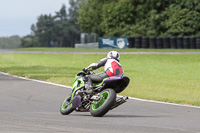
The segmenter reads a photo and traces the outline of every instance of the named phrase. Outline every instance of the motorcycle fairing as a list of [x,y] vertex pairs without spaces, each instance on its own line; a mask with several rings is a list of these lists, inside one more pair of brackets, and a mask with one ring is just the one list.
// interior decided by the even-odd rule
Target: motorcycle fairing
[[79,106],[79,104],[80,106],[82,102],[81,101],[81,97],[82,96],[78,95],[74,97],[73,100],[72,104],[72,108],[75,108]]
[[79,95],[77,96],[74,94],[78,91],[76,90],[80,90],[84,89],[85,84],[83,80],[82,76],[77,76],[79,75],[75,76],[76,79],[74,81],[72,86],[73,88],[71,100],[72,102],[72,107],[74,108],[78,107],[81,103],[81,97]]
[[117,92],[115,93],[119,93],[121,92],[128,86],[130,79],[128,77],[124,76],[114,76],[106,78],[99,84],[97,85],[99,86],[103,86],[103,88],[101,89],[108,88],[112,88]]

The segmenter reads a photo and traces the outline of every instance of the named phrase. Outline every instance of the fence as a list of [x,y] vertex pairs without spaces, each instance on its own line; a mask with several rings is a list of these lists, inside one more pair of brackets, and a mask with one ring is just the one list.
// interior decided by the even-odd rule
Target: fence
[[193,49],[200,49],[200,35],[199,37],[189,36],[185,36],[181,37],[130,37],[128,38],[129,44],[129,48],[143,48],[160,49]]

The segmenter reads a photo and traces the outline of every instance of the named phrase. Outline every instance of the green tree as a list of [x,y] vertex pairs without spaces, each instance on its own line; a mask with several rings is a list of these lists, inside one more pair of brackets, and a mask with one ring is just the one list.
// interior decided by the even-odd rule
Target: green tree
[[79,15],[78,19],[78,23],[82,31],[98,33],[101,36],[175,36],[194,35],[198,35],[200,30],[199,22],[200,4],[198,0],[152,0],[114,0],[116,1],[110,0],[87,0],[83,1],[79,10],[78,11]]
[[200,18],[200,6],[199,2],[195,0],[193,1],[184,0],[180,1],[176,0],[176,2],[170,5],[170,7],[166,10],[166,14],[167,14],[169,19],[167,19],[165,23],[167,29],[165,34],[167,35],[176,36],[195,35],[199,34],[200,26],[200,22],[199,24]]
[[100,0],[84,0],[86,1],[81,1],[81,5],[79,9],[78,10],[78,15],[79,13],[78,20],[78,24],[81,29],[81,31],[86,32],[93,32],[99,34],[101,36],[105,33],[103,29],[102,31],[101,25],[100,27],[102,20],[102,8],[104,1],[105,0],[98,1]]
[[80,41],[80,29],[78,23],[77,25],[78,18],[78,14],[77,10],[80,8],[80,4],[82,0],[70,0],[69,3],[71,5],[69,9],[69,14],[68,27],[67,32],[68,30],[68,39],[67,37],[68,41],[71,47],[75,47],[74,46],[75,43],[79,43]]
[[113,2],[106,4],[104,4],[103,8],[102,17],[103,21],[102,21],[100,26],[101,26],[102,31],[104,31],[106,36],[119,36],[123,34],[121,31],[121,29],[122,29],[128,25],[130,25],[134,23],[134,15],[132,14],[134,10],[133,6],[131,2],[131,0],[120,0],[117,2]]
[[38,23],[37,21],[36,25],[32,25],[31,28],[32,31],[34,36],[36,37],[34,38],[34,37],[32,38],[38,40],[39,41],[34,41],[32,42],[37,42],[40,44],[35,44],[36,46],[40,46],[45,47],[50,46],[50,43],[53,37],[53,28],[52,28],[54,24],[53,21],[54,23],[54,19],[51,15],[52,14],[48,15],[42,15],[38,17]]
[[55,21],[54,20],[55,27],[54,25],[53,29],[55,36],[55,40],[59,42],[59,46],[62,47],[63,45],[64,38],[66,37],[66,26],[68,26],[67,23],[68,19],[67,16],[66,7],[67,6],[63,5],[59,12],[56,12],[56,16],[54,17]]

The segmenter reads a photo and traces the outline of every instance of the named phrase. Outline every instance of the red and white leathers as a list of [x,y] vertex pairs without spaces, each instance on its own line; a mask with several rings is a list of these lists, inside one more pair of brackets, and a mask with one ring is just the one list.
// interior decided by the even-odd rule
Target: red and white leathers
[[101,59],[98,63],[94,63],[90,65],[87,69],[90,70],[90,69],[94,70],[99,68],[103,66],[104,66],[104,70],[106,74],[107,73],[109,77],[114,76],[122,76],[124,72],[122,67],[120,63],[116,60],[111,58],[105,58]]

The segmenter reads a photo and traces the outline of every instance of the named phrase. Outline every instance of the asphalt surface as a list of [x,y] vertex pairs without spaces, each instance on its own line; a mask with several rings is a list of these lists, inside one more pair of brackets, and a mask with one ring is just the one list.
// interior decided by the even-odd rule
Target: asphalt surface
[[200,108],[185,107],[179,106],[133,100],[129,99],[128,102],[115,109],[108,112],[105,116],[100,118],[92,117],[89,112],[84,113],[76,112],[66,116],[61,115],[59,111],[60,106],[65,97],[71,92],[71,89],[64,87],[36,82],[2,74],[0,72],[0,133],[30,133],[34,132],[41,133],[53,133],[57,132],[74,133],[122,133],[200,133]]

